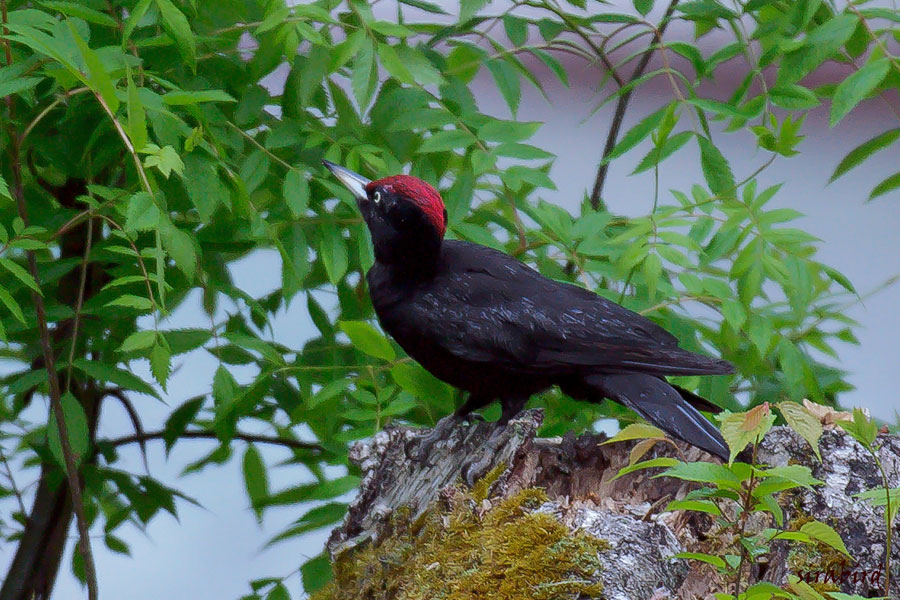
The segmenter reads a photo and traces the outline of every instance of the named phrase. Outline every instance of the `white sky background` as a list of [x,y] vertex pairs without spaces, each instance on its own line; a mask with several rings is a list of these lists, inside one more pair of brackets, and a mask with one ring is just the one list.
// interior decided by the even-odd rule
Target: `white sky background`
[[[180,443],[166,460],[161,443],[152,441],[149,454],[150,473],[198,500],[204,508],[179,503],[180,522],[164,514],[153,520],[146,534],[125,528],[119,534],[131,544],[132,557],[111,554],[96,536],[93,545],[103,599],[156,600],[163,598],[202,600],[235,599],[250,591],[246,583],[253,578],[291,574],[306,557],[320,553],[328,532],[314,533],[262,551],[263,543],[305,512],[306,507],[270,510],[261,529],[249,508],[239,467],[244,446],[237,442],[236,461],[179,480],[180,469],[214,447],[209,441],[191,440]],[[803,131],[808,136],[793,159],[780,158],[759,177],[761,187],[783,182],[784,186],[771,204],[794,208],[808,215],[798,225],[822,239],[819,260],[847,274],[863,295],[900,271],[900,193],[894,192],[866,205],[869,190],[898,167],[896,147],[877,156],[831,185],[825,185],[835,166],[851,147],[898,123],[882,100],[864,103],[834,129],[827,129],[827,104],[810,114]],[[570,71],[570,90],[546,77],[549,102],[525,82],[518,119],[546,122],[532,142],[558,155],[551,176],[560,188],[542,197],[574,211],[592,184],[614,105],[588,117],[598,98],[595,88],[597,72],[577,67]],[[900,368],[900,319],[894,318],[900,303],[900,287],[894,285],[847,311],[860,322],[858,346],[839,346],[842,366],[858,389],[840,397],[844,406],[865,406],[877,417],[892,421],[900,406],[895,380]],[[135,403],[147,430],[161,425],[171,408],[196,394],[207,392],[217,361],[206,353],[195,353],[170,380],[167,407],[150,398],[138,398]],[[648,148],[641,146],[612,164],[604,193],[611,211],[632,215],[645,214],[652,204],[653,175],[626,176]],[[259,252],[234,265],[233,274],[238,285],[256,297],[280,286],[279,259],[275,253]],[[702,179],[697,153],[690,144],[660,167],[661,201],[667,201],[669,188],[685,190]],[[719,135],[717,141],[740,180],[768,158],[749,135],[739,132]],[[291,347],[300,347],[313,330],[301,295],[275,319],[275,338]],[[657,85],[641,86],[632,101],[622,132],[670,98],[671,92],[661,78]],[[270,488],[275,490],[305,482],[303,469],[270,467],[287,456],[280,449],[260,448],[269,466]],[[481,109],[508,118],[509,114],[489,75],[482,72],[475,84]],[[113,402],[105,404],[100,435],[119,436],[131,427],[123,410]],[[70,572],[67,554],[53,596],[55,600],[82,598],[86,595]],[[196,296],[166,326],[173,327],[208,323]],[[137,448],[123,449],[123,468],[139,472],[143,469]],[[0,547],[0,566],[4,573],[14,549],[11,545]],[[289,579],[292,594],[298,595],[298,576]],[[734,88],[732,81],[721,80],[724,95]]]

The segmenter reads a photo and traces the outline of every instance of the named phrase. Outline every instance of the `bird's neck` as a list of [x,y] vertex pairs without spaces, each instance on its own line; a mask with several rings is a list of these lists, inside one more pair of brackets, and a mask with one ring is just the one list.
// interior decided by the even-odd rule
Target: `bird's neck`
[[374,247],[376,261],[386,266],[399,277],[407,279],[421,279],[431,277],[434,273],[440,257],[442,241],[440,236],[434,235],[427,230],[422,230],[422,235],[410,236],[398,236],[383,243],[375,242]]

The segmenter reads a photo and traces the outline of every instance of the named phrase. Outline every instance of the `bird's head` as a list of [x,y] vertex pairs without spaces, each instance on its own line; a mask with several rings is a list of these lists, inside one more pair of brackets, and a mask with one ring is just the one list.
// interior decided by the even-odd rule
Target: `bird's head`
[[407,175],[395,175],[372,181],[352,171],[329,161],[323,161],[325,165],[355,196],[358,205],[371,234],[377,260],[386,263],[402,263],[413,265],[432,262],[437,257],[447,224],[447,213],[441,196],[432,186],[418,178]]

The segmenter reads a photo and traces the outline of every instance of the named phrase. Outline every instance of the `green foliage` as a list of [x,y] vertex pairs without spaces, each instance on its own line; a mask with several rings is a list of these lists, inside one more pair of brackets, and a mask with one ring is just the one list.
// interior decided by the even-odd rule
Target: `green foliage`
[[[799,488],[812,489],[824,482],[814,478],[808,466],[795,464],[773,468],[756,463],[757,447],[776,419],[767,402],[746,411],[721,415],[722,432],[732,451],[730,462],[722,465],[710,462],[686,462],[667,457],[638,461],[649,448],[662,439],[654,427],[631,425],[606,443],[642,439],[633,449],[628,465],[619,470],[617,478],[638,470],[667,467],[653,477],[670,477],[701,484],[682,499],[669,502],[665,511],[682,510],[703,513],[712,517],[716,535],[709,552],[681,552],[676,557],[701,562],[714,566],[721,578],[732,586],[733,593],[718,592],[714,595],[718,600],[747,600],[785,598],[793,600],[825,599],[818,591],[789,572],[787,585],[784,589],[762,581],[748,586],[749,567],[769,551],[774,540],[786,540],[814,548],[826,548],[848,562],[853,560],[839,534],[828,524],[809,518],[785,519],[782,493]],[[813,407],[784,401],[777,406],[783,416],[810,444],[818,456],[818,442],[822,432],[821,423],[812,411]],[[885,509],[886,543],[885,573],[890,574],[891,530],[900,498],[900,490],[881,487],[855,495]],[[878,431],[877,425],[857,409],[852,420],[840,419],[836,422],[870,452],[888,482],[874,445]],[[752,443],[751,462],[734,461],[734,457]],[[826,592],[831,599],[842,600],[862,598],[840,593]],[[886,575],[884,591],[887,595],[891,576]],[[812,427],[813,419],[819,427]]]
[[[121,472],[116,449],[130,438],[98,439],[96,426],[103,402],[121,401],[140,427],[135,395],[162,396],[172,372],[207,352],[221,363],[205,394],[191,399],[169,397],[172,412],[155,435],[170,449],[186,435],[208,438],[214,444],[187,467],[189,473],[229,461],[248,440],[244,427],[261,422],[314,482],[277,490],[256,443],[243,449],[243,471],[251,507],[261,519],[268,507],[313,500],[327,501],[321,513],[311,511],[275,539],[286,540],[339,520],[345,505],[333,499],[355,488],[357,477],[325,466],[347,466],[347,443],[373,434],[391,420],[426,426],[453,410],[459,395],[406,357],[376,329],[362,276],[374,260],[368,237],[352,200],[321,166],[323,157],[371,176],[408,171],[438,186],[447,202],[451,236],[483,243],[515,254],[550,277],[588,287],[650,317],[677,335],[684,347],[725,357],[738,365],[738,376],[677,381],[733,411],[739,395],[755,407],[808,397],[829,404],[850,387],[841,369],[830,362],[836,341],[855,341],[845,309],[857,293],[845,276],[816,260],[816,239],[792,225],[799,213],[767,205],[779,188],[759,189],[755,176],[772,161],[797,153],[807,110],[828,101],[836,123],[864,99],[898,86],[898,62],[890,52],[892,10],[812,3],[679,3],[671,18],[693,24],[697,39],[717,28],[734,36],[711,54],[693,41],[651,41],[666,66],[627,80],[644,49],[613,65],[602,104],[618,101],[660,75],[672,84],[670,98],[619,136],[604,164],[649,145],[633,173],[659,181],[659,166],[678,152],[699,155],[698,183],[688,190],[656,190],[652,212],[627,219],[586,202],[572,214],[551,203],[553,150],[530,142],[541,124],[516,120],[524,83],[542,92],[550,79],[569,85],[568,55],[598,65],[631,51],[635,41],[655,39],[658,24],[645,21],[655,3],[637,0],[632,14],[613,13],[601,3],[536,1],[500,10],[481,0],[463,1],[451,19],[435,3],[400,0],[395,22],[375,19],[368,2],[321,0],[291,6],[279,0],[125,0],[77,2],[6,0],[8,32],[0,42],[12,59],[0,68],[0,152],[0,337],[7,373],[0,380],[0,433],[23,478],[59,477],[60,450],[52,419],[26,409],[34,397],[50,393],[33,293],[43,297],[71,444],[81,459],[86,514],[104,528],[108,548],[127,553],[127,544],[114,533],[125,522],[144,524],[162,509],[175,514],[177,493],[152,477]],[[546,433],[556,435],[607,416],[627,421],[634,416],[609,403],[587,407],[554,390],[546,393]],[[230,266],[256,251],[270,252],[282,286],[268,294],[251,295],[232,276]],[[270,324],[279,310],[301,315],[304,302],[316,333],[290,347],[273,341]],[[759,145],[767,160],[759,166],[733,165],[717,146],[723,129]],[[811,88],[803,79],[828,61],[852,63],[854,74],[835,87]],[[511,115],[483,113],[472,85],[478,73],[489,74]],[[741,61],[749,74],[731,90],[717,84],[718,98],[700,97],[701,86],[731,61]],[[893,129],[852,151],[833,174],[836,178],[900,139]],[[166,319],[198,297],[211,322],[172,330]],[[328,578],[320,555],[302,569],[303,581],[316,588]],[[254,582],[253,597],[286,598],[281,580]],[[789,407],[780,412],[812,442],[816,429]],[[751,471],[765,486],[802,485],[794,478]],[[288,72],[283,91],[259,84],[282,66]],[[900,187],[896,174],[874,187],[873,197]],[[10,541],[22,533],[22,524],[4,522],[0,533]],[[737,445],[771,420],[766,417],[731,441]],[[133,373],[142,360],[151,366],[152,384]],[[734,464],[724,468],[741,482],[748,476]],[[762,77],[765,69],[778,71],[775,86]]]

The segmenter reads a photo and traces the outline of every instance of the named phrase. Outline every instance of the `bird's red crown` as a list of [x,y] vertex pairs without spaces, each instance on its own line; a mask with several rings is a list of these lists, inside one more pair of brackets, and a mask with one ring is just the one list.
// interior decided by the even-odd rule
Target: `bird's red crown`
[[427,217],[435,226],[442,238],[446,230],[445,213],[445,205],[438,191],[425,181],[409,175],[394,175],[370,182],[366,187],[368,192],[377,187],[381,187],[387,191],[403,197],[411,201],[419,207]]

